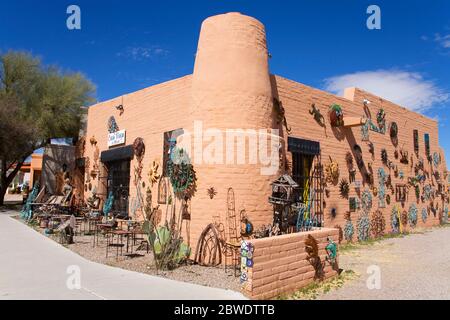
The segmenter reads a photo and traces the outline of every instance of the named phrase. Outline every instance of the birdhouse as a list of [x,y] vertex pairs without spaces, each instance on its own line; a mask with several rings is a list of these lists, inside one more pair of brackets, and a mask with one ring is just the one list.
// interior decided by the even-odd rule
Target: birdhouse
[[280,177],[272,183],[272,194],[269,198],[269,202],[272,204],[283,205],[289,205],[298,201],[298,195],[299,185],[293,180],[291,176],[285,174]]

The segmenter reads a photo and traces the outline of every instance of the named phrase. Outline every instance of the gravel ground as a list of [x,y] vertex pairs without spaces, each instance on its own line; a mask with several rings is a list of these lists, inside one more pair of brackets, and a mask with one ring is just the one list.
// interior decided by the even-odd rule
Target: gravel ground
[[[147,253],[143,245],[142,250],[136,251],[138,244],[134,248],[133,255],[126,255],[126,249],[123,250],[124,255],[116,257],[116,248],[110,248],[108,258],[106,258],[106,241],[100,234],[99,239],[99,244],[93,247],[93,236],[86,235],[80,236],[76,235],[74,239],[74,244],[64,246],[89,260],[100,263],[124,269],[162,277],[206,286],[240,291],[240,284],[239,277],[234,277],[234,275],[225,273],[224,267],[207,267],[191,264],[183,265],[173,270],[156,272],[153,262],[153,256],[151,252]],[[58,243],[59,238],[55,235],[49,236]],[[35,227],[36,230],[43,233],[43,229]]]
[[[342,288],[320,295],[317,299],[331,300],[348,299],[387,299],[391,300],[408,299],[450,299],[450,226],[438,227],[400,238],[395,238],[381,241],[372,245],[346,251],[340,253],[340,267],[346,270],[352,270],[359,274],[358,279],[346,283]],[[372,265],[379,266],[381,283],[380,289],[368,289],[366,282],[370,276],[366,269]]]

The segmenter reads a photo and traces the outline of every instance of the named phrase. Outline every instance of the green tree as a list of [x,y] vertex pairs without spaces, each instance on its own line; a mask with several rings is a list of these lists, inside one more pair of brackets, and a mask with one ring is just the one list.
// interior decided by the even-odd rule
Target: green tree
[[65,72],[54,66],[44,66],[39,59],[26,52],[11,51],[0,56],[0,205],[2,205],[6,191],[26,159],[37,149],[43,147],[53,138],[77,137],[83,112],[83,106],[87,106],[94,102],[95,88],[93,84],[81,74]]

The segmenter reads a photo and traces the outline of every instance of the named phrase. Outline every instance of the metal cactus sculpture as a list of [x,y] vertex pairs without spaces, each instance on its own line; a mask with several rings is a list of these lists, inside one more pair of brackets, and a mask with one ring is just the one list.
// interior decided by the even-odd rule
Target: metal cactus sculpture
[[114,195],[112,191],[110,191],[107,199],[103,207],[103,214],[106,216],[108,216],[112,209],[114,201]]

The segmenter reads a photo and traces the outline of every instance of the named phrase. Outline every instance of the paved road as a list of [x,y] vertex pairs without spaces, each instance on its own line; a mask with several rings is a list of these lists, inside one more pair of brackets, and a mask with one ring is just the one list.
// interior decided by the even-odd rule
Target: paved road
[[[0,299],[121,299],[156,299],[160,300],[171,299],[227,300],[244,298],[241,294],[233,291],[199,286],[115,268],[89,261],[58,244],[12,218],[5,212],[0,212]],[[80,269],[81,289],[69,290],[66,282],[72,283],[74,273],[68,275],[67,271],[70,266],[76,266]]]
[[[400,238],[385,240],[374,245],[351,251],[340,255],[340,268],[351,269],[361,275],[358,279],[348,282],[341,288],[318,297],[320,299],[427,299],[450,299],[450,227],[432,229],[420,234],[415,234]],[[368,289],[367,280],[372,274],[376,267],[371,270],[371,275],[367,273],[368,266],[379,266],[380,274],[380,289]],[[374,282],[370,282],[373,288]]]

